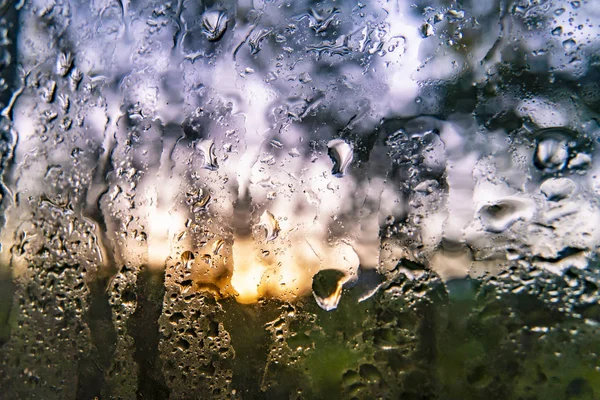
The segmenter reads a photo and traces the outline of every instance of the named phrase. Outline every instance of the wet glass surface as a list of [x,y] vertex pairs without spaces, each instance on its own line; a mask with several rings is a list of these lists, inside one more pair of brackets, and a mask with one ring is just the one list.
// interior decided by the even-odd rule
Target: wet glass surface
[[600,167],[594,163],[600,134],[600,4],[594,0],[402,1],[264,1],[0,0],[0,399],[205,399],[210,398],[377,399],[596,399],[600,394],[600,312],[598,248],[600,241]]

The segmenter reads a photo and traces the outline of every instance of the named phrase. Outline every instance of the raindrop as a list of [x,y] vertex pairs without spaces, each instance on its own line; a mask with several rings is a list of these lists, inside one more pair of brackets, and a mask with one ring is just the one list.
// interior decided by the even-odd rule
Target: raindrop
[[274,139],[269,142],[274,148],[280,149],[283,148],[283,144],[279,141]]
[[377,368],[374,365],[370,364],[362,364],[359,370],[361,378],[362,377],[368,382],[377,382],[381,380],[381,374]]
[[534,164],[537,168],[546,172],[552,172],[561,170],[565,167],[568,160],[569,154],[568,138],[558,129],[552,129],[543,132],[539,137],[535,151]]
[[54,100],[54,96],[56,91],[56,82],[54,81],[50,81],[47,85],[42,91],[42,98],[46,103],[50,103]]
[[449,21],[455,21],[463,19],[465,16],[465,12],[462,10],[456,10],[450,9],[446,14],[446,15]]
[[190,343],[186,340],[182,338],[180,338],[177,343],[177,347],[180,351],[184,352],[188,350],[190,347]]
[[209,203],[210,203],[211,197],[209,192],[205,190],[201,191],[199,200],[195,202],[193,208],[193,212],[196,213],[203,211],[205,211]]
[[325,31],[329,26],[333,20],[335,15],[341,12],[336,8],[335,8],[321,12],[314,8],[310,8],[309,12],[297,18],[298,20],[302,20],[305,17],[309,19],[309,27],[314,29],[315,33],[320,33]]
[[260,30],[256,30],[251,33],[249,38],[248,43],[250,47],[250,54],[254,55],[258,53],[262,48],[262,43],[265,38],[271,33],[272,29],[264,29]]
[[184,264],[186,268],[190,268],[195,258],[194,254],[191,251],[187,250],[189,251],[184,251],[181,256],[181,260]]
[[548,200],[553,201],[559,201],[569,197],[573,193],[575,189],[575,183],[571,179],[565,178],[552,178],[543,182],[540,188],[541,192],[545,195]]
[[57,60],[56,67],[56,71],[58,75],[62,76],[66,76],[70,69],[72,65],[73,59],[70,53],[60,53]]
[[579,378],[574,379],[567,385],[565,393],[566,395],[565,399],[594,399],[594,390],[592,385],[584,378],[579,377]]
[[588,154],[583,153],[579,153],[569,160],[568,164],[568,168],[570,169],[583,170],[591,168],[592,164],[592,157]]
[[203,140],[197,143],[196,144],[196,148],[201,152],[203,156],[203,160],[201,168],[207,169],[213,171],[218,169],[217,159],[215,153],[215,147],[214,142],[211,138],[210,140]]
[[182,312],[175,312],[169,319],[169,322],[170,320],[171,324],[176,325],[182,320],[185,318]]
[[331,311],[337,308],[341,297],[343,286],[347,279],[345,274],[341,271],[333,269],[320,270],[315,276],[314,274],[312,285],[312,293],[319,307],[326,311]]
[[563,47],[566,51],[570,51],[574,49],[576,47],[576,43],[575,40],[571,39],[568,39],[562,42]]
[[332,175],[337,177],[341,177],[345,176],[348,168],[353,159],[353,149],[351,145],[340,139],[335,139],[328,142],[328,153],[334,164],[332,171]]
[[259,224],[265,228],[265,238],[267,241],[271,241],[277,238],[278,234],[280,230],[279,224],[277,220],[272,213],[267,210],[265,210],[260,218]]
[[57,96],[57,100],[60,107],[63,112],[63,113],[67,113],[69,111],[70,105],[70,100],[68,95],[64,94],[60,94]]
[[487,205],[481,208],[479,212],[482,224],[485,230],[494,233],[500,233],[508,229],[519,220],[530,220],[533,216],[533,210],[531,206],[524,201],[513,199],[505,199],[495,203]]
[[308,72],[304,72],[299,75],[299,82],[304,83],[308,83],[312,81],[312,78]]
[[213,255],[217,255],[222,249],[225,243],[224,240],[221,239],[217,239],[213,245]]
[[72,91],[78,90],[77,89],[83,77],[83,73],[76,67],[74,67],[71,72],[69,76],[69,84]]
[[210,254],[202,254],[200,257],[200,258],[202,261],[210,266],[212,266],[212,258]]
[[296,158],[300,156],[300,153],[297,148],[293,147],[288,153],[291,157]]
[[202,18],[203,30],[209,41],[216,41],[220,39],[224,33],[227,27],[228,18],[226,13],[222,11],[218,10],[209,10],[204,13]]
[[420,31],[422,37],[425,38],[432,36],[434,34],[434,30],[432,25],[428,23],[426,23],[421,26]]

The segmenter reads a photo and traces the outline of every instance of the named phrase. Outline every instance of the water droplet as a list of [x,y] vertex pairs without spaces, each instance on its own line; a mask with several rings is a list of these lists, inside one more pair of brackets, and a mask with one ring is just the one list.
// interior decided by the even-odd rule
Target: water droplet
[[63,93],[62,93],[57,96],[57,100],[60,107],[63,112],[63,113],[67,113],[69,111],[70,105],[70,101],[69,96]]
[[209,41],[216,41],[220,39],[224,33],[227,27],[228,18],[226,13],[222,11],[218,10],[209,10],[204,13],[202,18],[203,30]]
[[200,194],[199,200],[195,202],[193,208],[193,212],[196,213],[203,211],[205,211],[211,199],[210,193],[206,190],[202,190]]
[[465,16],[465,12],[462,10],[455,10],[451,9],[447,11],[446,15],[449,21],[453,22],[456,21],[463,19]]
[[331,311],[337,308],[341,297],[343,286],[347,279],[345,274],[341,271],[333,269],[325,269],[327,270],[322,270],[313,276],[312,291],[314,297],[318,305],[325,311]]
[[592,164],[592,157],[588,154],[583,153],[579,153],[569,160],[568,165],[568,169],[583,170],[591,168]]
[[265,228],[265,240],[270,241],[274,240],[277,237],[280,230],[279,224],[277,220],[272,213],[267,210],[265,210],[260,218],[259,224]]
[[187,250],[189,251],[184,251],[181,256],[181,260],[184,264],[186,268],[190,268],[195,258],[194,254],[191,251]]
[[211,138],[210,140],[203,140],[196,143],[196,148],[202,153],[203,159],[201,168],[207,169],[213,171],[218,169],[217,159],[215,153],[215,147],[214,142]]
[[60,53],[57,60],[56,67],[56,71],[58,75],[62,76],[66,76],[70,69],[72,65],[73,59],[70,53]]
[[340,139],[335,139],[328,142],[328,153],[334,164],[332,171],[332,175],[338,177],[343,177],[347,172],[349,166],[353,159],[353,149],[351,145]]
[[558,129],[552,129],[542,132],[538,139],[537,145],[535,150],[534,165],[539,169],[547,172],[551,172],[561,170],[565,167],[568,160],[569,154],[568,138]]
[[561,26],[554,28],[551,32],[552,35],[554,36],[558,36],[562,35],[563,30]]
[[266,75],[264,79],[264,81],[268,83],[276,81],[278,79],[278,75],[274,72],[273,71],[269,71]]
[[215,241],[213,245],[213,255],[218,255],[219,253],[222,249],[225,243],[224,240],[220,239],[219,239]]
[[184,352],[190,348],[190,343],[186,340],[182,338],[180,338],[177,343],[177,347],[180,351]]
[[71,72],[69,76],[69,85],[71,90],[73,91],[77,90],[78,87],[83,77],[83,73],[76,67],[74,67]]
[[576,47],[576,43],[575,40],[571,39],[568,39],[562,42],[563,47],[566,51],[570,51],[574,49]]
[[42,90],[42,98],[46,103],[50,103],[54,100],[54,96],[56,91],[56,82],[54,81],[49,81],[47,85]]
[[261,51],[263,41],[272,31],[272,29],[259,29],[261,30],[256,30],[251,33],[249,38],[248,43],[250,47],[250,54],[254,55]]
[[559,201],[563,199],[567,198],[574,192],[575,188],[575,183],[571,179],[565,178],[550,178],[543,182],[540,188],[541,192],[545,195],[548,200],[553,201]]
[[516,199],[505,199],[492,204],[486,205],[480,209],[479,213],[483,227],[486,231],[494,233],[500,233],[508,229],[519,220],[530,220],[533,216],[533,207],[527,202]]
[[291,157],[296,158],[300,156],[300,153],[297,148],[293,147],[288,153]]
[[432,36],[434,33],[434,29],[432,25],[428,23],[424,23],[420,28],[420,32],[422,37],[425,38]]
[[339,9],[335,8],[328,10],[323,10],[320,12],[315,8],[311,8],[308,13],[306,13],[298,17],[297,20],[299,21],[307,17],[309,21],[309,27],[313,29],[317,33],[325,32],[333,20],[336,14],[337,14],[341,11]]
[[200,260],[207,265],[212,268],[214,267],[213,263],[213,259],[211,255],[204,253],[206,254],[201,254],[199,257]]
[[170,320],[171,324],[176,325],[182,320],[185,318],[182,312],[175,312],[169,319],[169,322]]
[[368,382],[372,382],[372,383],[380,381],[382,377],[380,372],[379,371],[374,365],[370,364],[364,364],[362,365],[361,365],[359,370],[360,376]]
[[279,149],[283,148],[283,144],[279,141],[274,139],[270,141],[271,146],[273,146],[275,148]]
[[312,78],[308,72],[304,72],[299,75],[299,82],[304,83],[308,83],[312,81]]

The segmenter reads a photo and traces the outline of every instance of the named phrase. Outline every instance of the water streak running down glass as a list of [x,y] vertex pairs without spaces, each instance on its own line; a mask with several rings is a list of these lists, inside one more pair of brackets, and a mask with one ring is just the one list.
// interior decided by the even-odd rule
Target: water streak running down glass
[[594,399],[600,397],[600,270],[600,165],[597,161],[600,136],[600,5],[593,0],[387,1],[178,0],[168,1],[92,0],[0,0],[0,399],[208,399],[213,398],[374,399]]

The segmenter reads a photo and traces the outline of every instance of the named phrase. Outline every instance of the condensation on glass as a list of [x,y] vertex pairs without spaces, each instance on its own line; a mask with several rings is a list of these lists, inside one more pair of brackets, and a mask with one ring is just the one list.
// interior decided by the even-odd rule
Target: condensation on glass
[[600,242],[600,170],[596,163],[600,133],[600,5],[593,0],[403,1],[254,1],[0,0],[0,238],[0,396],[4,399],[378,398],[395,399],[593,399],[600,396],[600,311],[598,249]]

